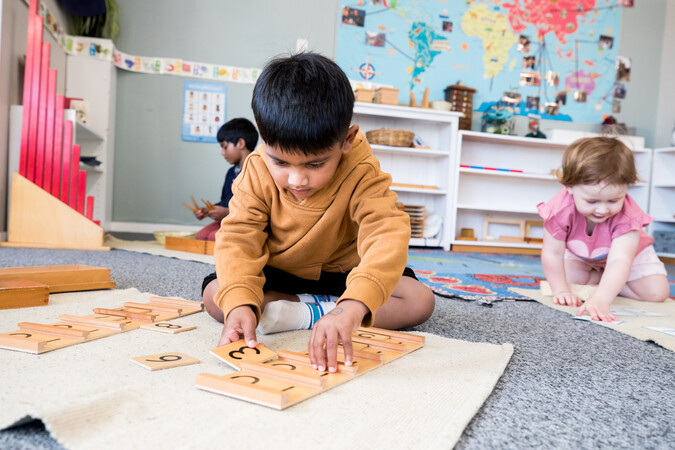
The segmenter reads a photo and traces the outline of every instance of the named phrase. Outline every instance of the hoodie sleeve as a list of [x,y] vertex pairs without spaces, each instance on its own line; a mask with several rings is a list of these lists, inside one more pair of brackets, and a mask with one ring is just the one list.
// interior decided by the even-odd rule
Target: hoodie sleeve
[[264,199],[264,192],[260,178],[265,176],[260,169],[260,164],[265,164],[257,157],[252,154],[247,160],[241,173],[235,181],[233,188],[234,194],[229,204],[230,212],[223,220],[217,233],[214,254],[217,276],[220,286],[213,301],[223,310],[225,319],[232,309],[245,305],[251,306],[259,321],[265,279],[262,271],[269,257],[266,243],[267,235],[266,229],[269,219],[269,209]]
[[353,299],[363,302],[371,312],[364,318],[364,326],[372,325],[374,314],[389,298],[401,277],[406,264],[410,234],[409,216],[396,208],[397,195],[389,189],[391,182],[391,176],[380,171],[378,162],[373,159],[370,164],[370,168],[357,185],[349,205],[352,218],[358,225],[357,246],[360,262],[350,273],[347,279],[347,287],[340,300]]

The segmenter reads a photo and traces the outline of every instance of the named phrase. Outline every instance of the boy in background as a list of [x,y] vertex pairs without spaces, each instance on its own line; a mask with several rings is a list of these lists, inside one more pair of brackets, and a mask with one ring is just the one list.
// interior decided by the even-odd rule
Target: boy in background
[[221,155],[233,166],[227,172],[223,186],[220,201],[214,205],[214,209],[201,208],[194,212],[195,217],[200,220],[208,216],[214,221],[197,232],[195,239],[215,241],[215,236],[222,220],[229,212],[228,204],[232,196],[232,184],[240,172],[246,159],[255,148],[258,140],[258,133],[254,125],[248,120],[244,118],[234,118],[220,127],[217,134],[217,139],[221,148]]
[[[410,233],[409,216],[396,208],[397,195],[390,190],[391,176],[382,171],[358,125],[351,125],[354,97],[348,78],[333,61],[315,53],[303,53],[273,60],[264,69],[254,88],[252,106],[263,143],[247,160],[235,185],[230,210],[216,236],[215,255],[217,278],[207,277],[203,284],[203,297],[206,309],[212,317],[224,323],[219,345],[227,344],[243,337],[250,348],[256,345],[256,325],[264,326],[267,332],[304,328],[312,328],[309,344],[310,359],[314,368],[334,372],[337,366],[337,345],[343,343],[346,364],[351,365],[353,358],[351,335],[361,325],[392,329],[411,327],[426,321],[434,311],[435,299],[430,289],[419,282],[406,264]],[[297,294],[321,294],[335,296],[336,302],[303,303]],[[309,310],[311,319],[296,328],[297,320]]]

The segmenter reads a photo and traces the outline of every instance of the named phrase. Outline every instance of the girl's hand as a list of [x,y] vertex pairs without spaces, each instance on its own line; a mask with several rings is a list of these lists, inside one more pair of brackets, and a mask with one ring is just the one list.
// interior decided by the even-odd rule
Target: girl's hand
[[592,320],[600,320],[604,322],[610,322],[618,320],[610,313],[610,309],[611,301],[610,302],[594,299],[596,298],[592,298],[587,301],[579,308],[577,312],[577,316],[581,316],[585,312],[591,316]]
[[582,304],[581,300],[574,294],[570,292],[562,292],[557,294],[553,296],[554,303],[559,304],[565,306],[581,306]]

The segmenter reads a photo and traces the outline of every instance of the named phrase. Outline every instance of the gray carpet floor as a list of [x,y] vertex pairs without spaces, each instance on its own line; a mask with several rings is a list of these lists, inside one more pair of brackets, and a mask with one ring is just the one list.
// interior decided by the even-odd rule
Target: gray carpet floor
[[[467,427],[456,449],[469,449],[582,448],[675,449],[675,354],[660,347],[593,324],[572,320],[569,315],[530,301],[507,301],[494,303],[490,308],[474,302],[437,297],[436,311],[429,321],[415,329],[446,337],[476,342],[513,343],[516,352],[492,394]],[[118,288],[136,288],[143,292],[200,300],[201,278],[214,270],[213,265],[123,251],[97,252],[89,251],[15,249],[2,248],[0,252],[1,267],[68,264],[85,264],[109,268]],[[38,419],[0,432],[0,449],[58,449],[62,448],[49,434]]]

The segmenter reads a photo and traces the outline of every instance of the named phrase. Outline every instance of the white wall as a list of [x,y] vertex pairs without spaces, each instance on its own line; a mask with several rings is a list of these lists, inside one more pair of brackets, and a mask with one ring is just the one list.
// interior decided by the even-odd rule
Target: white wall
[[666,25],[662,40],[663,44],[660,60],[660,78],[658,90],[658,103],[657,108],[654,147],[666,147],[671,146],[672,135],[675,128],[675,0],[667,0],[667,5],[665,15],[665,21]]

